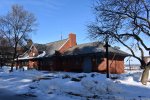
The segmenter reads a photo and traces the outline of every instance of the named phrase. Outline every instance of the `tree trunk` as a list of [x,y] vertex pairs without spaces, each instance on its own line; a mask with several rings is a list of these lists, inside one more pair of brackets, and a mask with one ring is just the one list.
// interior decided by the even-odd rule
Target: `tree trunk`
[[19,55],[17,55],[16,62],[16,70],[18,70],[20,68],[18,63],[18,59]]
[[145,61],[143,60],[139,60],[141,64],[140,68],[143,69],[145,69],[146,65]]
[[13,72],[13,68],[14,62],[13,64],[14,60],[13,62],[12,60],[10,72]]
[[141,81],[142,84],[145,85],[146,85],[148,80],[150,67],[150,64],[146,66],[142,74]]
[[17,41],[15,44],[13,57],[12,59],[11,68],[10,72],[13,72],[13,68],[15,60],[17,53]]

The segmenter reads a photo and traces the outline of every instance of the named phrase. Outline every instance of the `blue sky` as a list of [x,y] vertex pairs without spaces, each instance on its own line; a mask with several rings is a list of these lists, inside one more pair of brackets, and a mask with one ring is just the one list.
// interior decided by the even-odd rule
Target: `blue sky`
[[33,42],[40,43],[47,43],[52,41],[56,41],[61,39],[61,33],[63,37],[63,38],[67,38],[69,33],[72,32],[76,34],[77,36],[77,40],[78,44],[88,42],[90,41],[88,37],[87,39],[87,29],[86,25],[93,21],[94,21],[94,17],[93,13],[92,8],[91,8],[93,4],[93,0],[1,0],[0,5],[0,15],[2,15],[9,11],[11,7],[11,5],[15,4],[19,4],[24,6],[24,8],[30,12],[31,12],[36,16],[38,24],[37,31],[32,34],[31,37],[33,40]]

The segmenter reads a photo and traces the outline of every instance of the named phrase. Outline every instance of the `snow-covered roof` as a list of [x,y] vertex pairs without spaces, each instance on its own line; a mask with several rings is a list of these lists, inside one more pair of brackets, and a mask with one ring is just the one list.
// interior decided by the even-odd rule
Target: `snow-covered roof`
[[[99,53],[105,53],[106,51],[106,50],[103,43],[97,42],[93,42],[91,43],[86,43],[77,45],[69,49],[65,52],[64,53],[63,55],[65,56],[70,55],[77,55],[84,54]],[[115,53],[126,56],[129,55],[129,54],[123,51],[122,51],[115,47],[109,47],[108,50],[110,53]]]
[[[91,42],[93,43],[86,43],[77,45],[70,48],[62,54],[63,56],[74,55],[90,54],[97,53],[105,53],[106,51],[106,50],[103,43],[95,42]],[[35,57],[29,57],[28,52],[24,52],[26,53],[20,58],[19,57],[20,61],[22,59],[30,59],[35,58],[46,57],[50,57],[54,55],[57,50],[58,52],[59,48],[69,39],[66,39],[58,41],[45,44],[38,44],[36,43],[31,46],[35,46],[39,53],[40,54]],[[117,48],[113,47],[109,47],[109,49],[108,49],[110,53],[113,53],[118,54],[124,56],[128,56],[129,54],[125,52],[120,50]],[[29,51],[31,48],[30,46],[30,48]]]
[[[44,57],[46,54],[46,52],[44,50],[42,53],[35,57],[29,57],[29,55],[22,57],[18,58],[18,60],[23,60],[36,58]],[[15,58],[15,60],[16,60],[16,59]]]
[[[59,48],[69,39],[65,39],[63,40],[52,42],[45,44],[40,44],[36,43],[32,44],[30,48],[20,57],[19,56],[19,60],[28,59],[38,58],[43,57],[50,57],[54,55],[55,53],[55,51],[59,50]],[[38,51],[39,55],[38,55],[34,57],[29,57],[29,55],[28,54],[32,47],[32,46],[36,46],[35,47]]]

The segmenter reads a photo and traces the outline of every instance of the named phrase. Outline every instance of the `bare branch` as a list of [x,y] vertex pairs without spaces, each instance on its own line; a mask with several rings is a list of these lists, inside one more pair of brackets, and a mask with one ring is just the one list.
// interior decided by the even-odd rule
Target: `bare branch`
[[23,10],[25,9],[21,6],[17,5],[13,5],[11,11],[9,12],[4,16],[0,17],[0,31],[9,41],[11,45],[11,47],[14,47],[14,52],[13,59],[11,60],[15,61],[14,60],[17,56],[17,48],[19,43],[25,41],[25,37],[28,37],[28,34],[32,32],[33,30],[34,32],[34,28],[36,25],[36,19],[33,14],[28,12],[29,11]]

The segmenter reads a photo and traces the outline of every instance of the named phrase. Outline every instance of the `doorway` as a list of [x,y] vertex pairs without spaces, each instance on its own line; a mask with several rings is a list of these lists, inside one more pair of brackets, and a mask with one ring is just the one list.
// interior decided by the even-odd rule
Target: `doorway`
[[92,65],[91,58],[89,57],[85,57],[83,63],[83,72],[84,72],[88,73],[92,71]]

